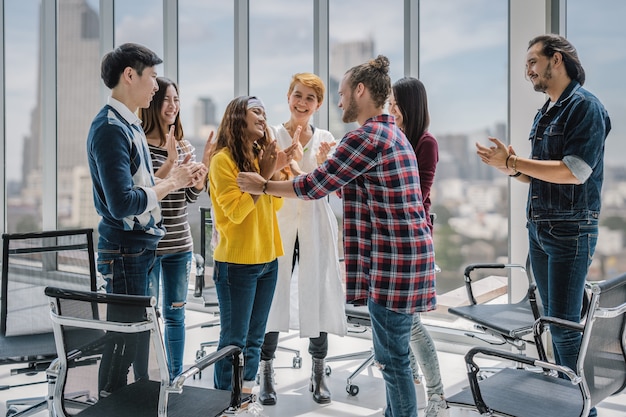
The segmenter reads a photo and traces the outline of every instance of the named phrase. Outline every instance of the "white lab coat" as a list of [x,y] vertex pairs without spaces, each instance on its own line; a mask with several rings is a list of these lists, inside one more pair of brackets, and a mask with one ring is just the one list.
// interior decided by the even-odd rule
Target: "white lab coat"
[[[291,328],[299,328],[301,337],[318,337],[321,331],[342,336],[346,334],[345,300],[338,256],[338,231],[337,220],[326,197],[319,200],[309,201],[293,198],[285,198],[284,204],[277,214],[285,255],[279,258],[278,280],[265,332],[278,331],[287,331]],[[311,172],[317,167],[316,154],[322,141],[331,142],[335,140],[330,132],[315,127],[313,136],[304,148],[304,156],[298,163],[302,171]],[[273,128],[274,135],[281,149],[288,147],[293,140],[284,126],[280,125]],[[299,263],[292,278],[292,261],[296,235],[299,242]],[[291,297],[292,279],[297,280],[297,296]],[[290,312],[298,311],[297,317],[290,318]],[[292,305],[292,301],[298,304],[296,308]]]

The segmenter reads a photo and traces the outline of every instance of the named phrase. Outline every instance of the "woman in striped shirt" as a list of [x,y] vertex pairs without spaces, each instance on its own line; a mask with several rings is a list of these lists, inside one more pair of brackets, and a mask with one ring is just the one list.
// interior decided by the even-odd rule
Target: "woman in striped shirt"
[[[197,200],[204,187],[207,170],[204,162],[202,180],[192,186],[174,191],[161,200],[161,208],[166,234],[159,242],[155,264],[149,276],[148,290],[149,294],[159,298],[159,288],[162,281],[163,291],[162,307],[165,326],[164,338],[171,380],[182,372],[185,337],[185,307],[192,256],[193,244],[188,218],[187,205]],[[157,178],[166,178],[173,166],[186,161],[195,163],[195,148],[185,139],[179,113],[180,109],[178,86],[171,80],[164,77],[157,77],[158,88],[149,107],[141,110],[140,116],[148,143],[154,172]],[[136,377],[147,376],[147,370],[135,369]]]

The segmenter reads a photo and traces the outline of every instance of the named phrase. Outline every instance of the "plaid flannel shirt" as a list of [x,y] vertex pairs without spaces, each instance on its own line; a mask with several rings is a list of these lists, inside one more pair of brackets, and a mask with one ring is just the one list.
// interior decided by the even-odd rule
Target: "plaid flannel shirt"
[[422,202],[417,162],[414,151],[405,136],[395,124],[391,116],[379,115],[366,121],[361,127],[346,134],[331,157],[313,172],[297,177],[294,182],[294,190],[299,197],[305,199],[319,199],[332,192],[341,189],[344,211],[344,249],[346,272],[346,301],[358,304],[364,304],[368,299],[393,311],[409,314],[432,310],[436,307],[434,267],[434,249]]

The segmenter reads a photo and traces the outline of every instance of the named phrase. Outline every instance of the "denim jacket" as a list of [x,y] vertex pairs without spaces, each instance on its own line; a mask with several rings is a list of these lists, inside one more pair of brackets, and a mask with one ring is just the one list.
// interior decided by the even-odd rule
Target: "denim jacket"
[[580,181],[580,185],[566,184],[557,184],[531,178],[527,206],[527,217],[529,221],[598,220],[601,204],[601,191],[603,180],[603,167],[605,140],[611,128],[611,123],[607,112],[599,100],[576,81],[572,80],[555,104],[549,109],[549,101],[540,109],[535,117],[529,138],[532,146],[531,158],[538,160],[562,160],[565,164]]

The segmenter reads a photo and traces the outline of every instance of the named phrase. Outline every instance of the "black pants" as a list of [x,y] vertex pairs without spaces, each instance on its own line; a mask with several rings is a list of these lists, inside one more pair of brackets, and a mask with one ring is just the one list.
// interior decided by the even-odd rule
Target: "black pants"
[[[320,332],[320,336],[315,338],[309,338],[309,344],[308,351],[311,356],[317,359],[323,359],[327,356],[328,348],[328,334],[325,332]],[[261,360],[270,360],[274,358],[277,349],[279,337],[279,332],[269,332],[265,334],[264,341],[261,348]]]
[[[328,338],[326,332],[320,332],[320,336],[316,338],[310,338],[308,351],[312,356],[314,358],[319,359],[323,359],[327,356],[328,348]],[[279,337],[279,332],[267,332],[264,337],[264,341],[261,347],[261,360],[270,360],[274,358],[277,349]],[[296,236],[292,261],[292,273],[299,260],[299,245],[298,236]]]

